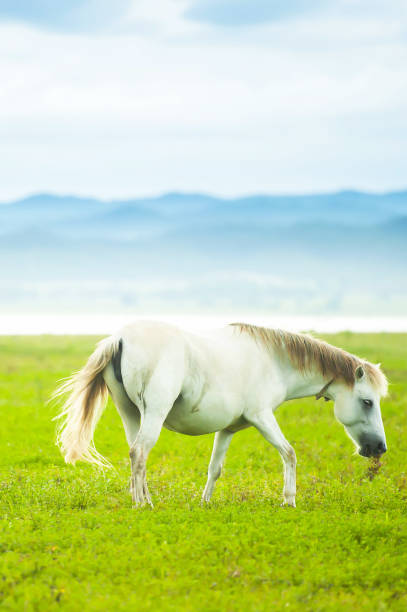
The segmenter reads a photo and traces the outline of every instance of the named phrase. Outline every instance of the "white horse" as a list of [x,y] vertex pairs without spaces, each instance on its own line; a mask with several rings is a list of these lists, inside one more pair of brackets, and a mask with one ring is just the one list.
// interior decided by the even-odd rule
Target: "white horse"
[[157,441],[163,426],[171,430],[190,435],[216,433],[202,501],[209,502],[233,434],[252,425],[280,452],[284,467],[284,504],[295,506],[296,482],[296,454],[281,431],[274,415],[276,408],[286,400],[316,395],[335,401],[335,415],[353,441],[361,456],[379,456],[387,450],[380,408],[380,397],[387,393],[387,381],[379,367],[310,336],[242,324],[233,324],[214,332],[200,335],[188,333],[170,325],[156,322],[138,322],[125,327],[118,333],[100,342],[84,367],[58,388],[56,396],[70,392],[61,412],[62,421],[57,440],[66,461],[72,463],[80,459],[103,466],[109,464],[96,450],[93,443],[93,433],[109,392],[122,419],[130,450],[131,468],[131,490],[133,501],[137,506],[151,501],[146,480],[146,464],[149,453]]

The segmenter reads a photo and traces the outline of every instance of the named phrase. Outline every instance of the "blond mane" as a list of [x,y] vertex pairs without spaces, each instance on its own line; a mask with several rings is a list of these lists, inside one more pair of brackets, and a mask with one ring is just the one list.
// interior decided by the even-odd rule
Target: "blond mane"
[[315,369],[324,376],[337,380],[341,380],[350,387],[354,386],[356,367],[362,365],[372,386],[382,395],[387,394],[387,380],[380,367],[359,358],[326,342],[305,334],[294,333],[278,329],[271,329],[243,323],[231,323],[242,333],[246,333],[250,336],[261,346],[269,351],[274,351],[281,357],[287,356],[292,364],[301,372],[305,373]]

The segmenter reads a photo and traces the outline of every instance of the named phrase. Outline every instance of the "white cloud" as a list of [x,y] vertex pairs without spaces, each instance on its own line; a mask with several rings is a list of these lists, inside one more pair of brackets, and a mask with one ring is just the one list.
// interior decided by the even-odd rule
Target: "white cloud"
[[400,22],[393,10],[386,18],[359,14],[346,19],[329,15],[235,31],[223,31],[187,21],[183,16],[186,3],[161,0],[154,2],[136,2],[117,33],[94,36],[50,33],[15,25],[0,25],[0,200],[45,190],[121,197],[177,189],[206,191],[227,194],[267,191],[325,190],[351,186],[372,189],[400,188],[405,185],[404,159],[407,142],[405,111],[407,99],[407,45]]

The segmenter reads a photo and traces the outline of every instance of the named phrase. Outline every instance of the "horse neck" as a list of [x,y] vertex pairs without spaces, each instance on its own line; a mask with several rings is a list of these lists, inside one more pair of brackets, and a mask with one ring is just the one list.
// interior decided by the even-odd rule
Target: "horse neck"
[[285,379],[286,391],[286,400],[314,396],[319,393],[330,380],[329,375],[324,375],[320,372],[316,370],[311,370],[305,373],[301,372],[290,364],[283,367],[283,375]]

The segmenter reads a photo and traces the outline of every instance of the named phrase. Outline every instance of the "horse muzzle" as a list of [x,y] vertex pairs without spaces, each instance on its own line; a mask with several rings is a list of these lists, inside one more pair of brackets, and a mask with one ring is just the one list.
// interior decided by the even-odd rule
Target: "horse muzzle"
[[364,435],[360,442],[359,455],[366,457],[379,457],[387,451],[387,447],[385,442],[382,438],[375,436],[368,436]]

